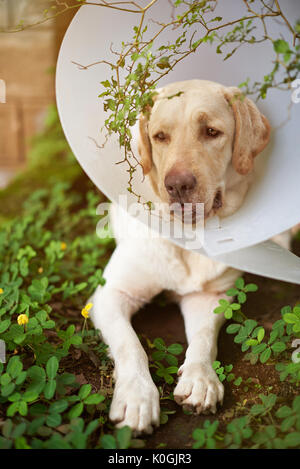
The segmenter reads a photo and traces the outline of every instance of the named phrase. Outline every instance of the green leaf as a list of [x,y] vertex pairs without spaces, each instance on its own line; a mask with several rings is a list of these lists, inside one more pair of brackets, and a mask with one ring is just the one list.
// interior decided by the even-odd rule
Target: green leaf
[[18,392],[16,392],[12,394],[8,399],[9,401],[14,402],[20,401],[21,397],[21,394]]
[[18,386],[24,382],[27,376],[27,372],[26,371],[22,371],[18,376],[15,381],[16,385],[18,385]]
[[277,417],[281,418],[285,418],[291,415],[292,414],[292,410],[287,406],[283,406],[277,410],[276,415]]
[[209,421],[205,421],[204,425],[206,428],[206,433],[208,437],[212,437],[215,433],[219,425],[219,421],[217,420],[213,421],[215,422],[210,423]]
[[275,41],[274,40],[273,45],[275,52],[279,53],[283,53],[283,54],[288,52],[289,50],[289,45],[286,41],[282,39],[279,39]]
[[174,355],[178,355],[182,353],[183,349],[182,345],[180,344],[175,343],[175,344],[170,345],[167,349],[168,352]]
[[125,427],[118,429],[116,433],[116,438],[119,450],[120,449],[125,449],[129,448],[131,440],[132,432],[130,427],[126,426]]
[[45,417],[43,416],[41,417],[35,418],[28,426],[28,434],[31,435],[32,435],[38,432],[38,429],[44,425],[45,421]]
[[167,384],[172,384],[174,382],[174,378],[170,375],[169,374],[165,374],[164,377],[165,380]]
[[11,419],[6,419],[8,420],[4,421],[2,428],[2,433],[5,438],[10,438],[11,433],[13,428],[13,424]]
[[281,308],[281,312],[282,316],[287,313],[291,313],[292,311],[292,310],[291,306],[287,305],[288,306],[285,306]]
[[288,417],[284,419],[281,425],[281,431],[286,432],[293,426],[294,426],[296,419],[296,417],[292,415],[293,416]]
[[171,366],[167,368],[166,371],[167,373],[172,374],[177,374],[178,370],[178,367],[174,366]]
[[105,399],[106,398],[102,395],[96,394],[90,394],[84,401],[84,403],[88,405],[96,405],[104,401]]
[[46,382],[46,374],[43,368],[35,365],[28,369],[27,374],[31,381],[31,383],[28,388],[28,390],[35,391],[40,394],[43,390]]
[[78,395],[72,395],[68,397],[69,404],[70,403],[78,402],[80,399]]
[[244,343],[243,341],[241,348],[242,352],[246,352],[249,348],[250,347],[247,343],[247,341],[245,341]]
[[83,400],[91,393],[92,387],[90,384],[85,384],[83,385],[82,385],[78,393],[79,398],[82,400]]
[[12,382],[6,385],[3,385],[1,388],[1,395],[4,397],[10,396],[13,392],[15,389],[15,383]]
[[300,320],[300,307],[299,305],[295,305],[297,306],[294,306],[293,311],[293,313],[297,315],[299,318]]
[[285,350],[286,349],[286,345],[282,342],[275,342],[272,346],[271,344],[271,348],[275,353],[279,353]]
[[0,334],[1,334],[7,330],[11,323],[11,320],[9,319],[5,319],[7,320],[0,321]]
[[244,322],[245,329],[247,334],[250,335],[250,334],[257,325],[257,322],[254,320],[249,319]]
[[300,397],[299,395],[294,398],[293,405],[292,404],[293,409],[295,412],[300,414]]
[[265,408],[263,405],[259,404],[256,404],[251,407],[250,412],[251,414],[256,416],[257,415],[264,413],[266,409]]
[[74,335],[70,340],[72,345],[78,346],[79,345],[82,343],[82,338],[78,335]]
[[244,289],[245,292],[256,292],[258,290],[258,286],[256,284],[250,283],[251,284],[247,284]]
[[203,447],[204,444],[206,439],[205,435],[205,431],[202,429],[195,429],[192,434],[193,439],[197,441],[196,442],[193,446],[194,450],[195,449]]
[[85,431],[85,435],[88,436],[94,432],[95,430],[99,425],[99,420],[97,419],[95,420],[90,422],[87,426]]
[[234,380],[235,378],[235,374],[233,373],[229,373],[226,379],[228,383],[229,382],[230,382]]
[[33,404],[30,409],[30,413],[31,415],[37,417],[35,416],[40,416],[46,413],[47,413],[47,406],[39,402],[34,404]]
[[49,412],[52,413],[57,413],[59,414],[63,412],[67,409],[68,405],[68,403],[66,400],[62,399],[62,400],[57,401],[51,404],[49,408]]
[[271,356],[271,352],[270,348],[268,348],[264,350],[260,355],[260,360],[262,364],[263,362],[263,364],[267,362]]
[[246,344],[250,346],[254,346],[258,344],[258,341],[255,339],[248,339],[246,342]]
[[156,338],[153,343],[155,347],[156,348],[161,351],[164,350],[165,350],[166,346],[165,348],[165,344],[163,340],[164,339],[158,338]]
[[160,415],[160,425],[163,425],[167,423],[168,421],[168,414],[164,413],[166,412],[161,412]]
[[215,314],[222,314],[224,312],[225,308],[224,306],[219,306],[215,308],[214,311]]
[[231,319],[232,317],[232,310],[229,306],[225,311],[224,313],[224,317],[227,319]]
[[19,403],[18,410],[20,414],[20,415],[25,416],[27,415],[28,411],[28,407],[26,402],[24,401],[20,401]]
[[297,315],[292,313],[287,313],[283,315],[283,318],[285,322],[289,324],[293,324],[297,323],[299,319]]
[[1,385],[4,386],[5,386],[11,382],[11,376],[7,373],[5,373],[1,376],[0,381]]
[[17,411],[18,411],[19,407],[19,402],[14,402],[8,407],[7,412],[7,416],[10,417],[14,416]]
[[244,331],[240,330],[238,334],[238,335],[235,336],[234,341],[236,343],[241,343],[245,341],[245,339],[246,341],[248,337],[247,335]]
[[237,297],[240,304],[244,304],[246,302],[247,298],[246,292],[245,294],[242,290],[241,292],[238,293]]
[[62,420],[61,415],[59,414],[52,413],[48,415],[46,419],[46,424],[50,427],[56,427],[60,425]]
[[242,326],[239,324],[231,324],[226,328],[226,332],[229,334],[234,334],[238,332],[241,328]]
[[84,405],[81,401],[71,408],[68,414],[70,420],[71,420],[78,417],[82,414],[84,406]]
[[73,336],[75,332],[75,327],[73,324],[69,326],[65,332],[67,338],[69,338]]
[[229,301],[224,299],[220,299],[219,302],[220,305],[224,307],[224,309],[228,307],[230,304],[230,302]]
[[257,339],[259,343],[262,342],[263,339],[265,335],[265,331],[263,327],[261,328],[260,328],[257,334]]
[[214,361],[212,365],[212,368],[215,370],[219,368],[221,364],[221,362],[219,361]]
[[238,377],[233,383],[235,386],[240,386],[240,384],[241,384],[243,380],[242,377]]
[[252,353],[257,354],[261,353],[262,352],[267,348],[267,344],[263,343],[253,346],[252,351]]
[[169,365],[178,367],[178,358],[177,360],[176,356],[169,354],[167,354],[165,358],[165,359]]
[[23,277],[25,277],[27,276],[29,272],[29,270],[28,265],[29,267],[28,259],[24,257],[20,260],[19,269],[20,267],[20,272]]
[[299,447],[300,445],[300,432],[293,432],[287,435],[286,436],[284,440],[286,445],[289,447]]
[[117,444],[115,438],[111,435],[103,435],[100,439],[101,448],[106,449],[117,449]]
[[243,289],[245,285],[244,280],[244,279],[240,277],[241,278],[238,278],[235,282],[235,286],[239,289]]
[[46,371],[48,378],[53,379],[55,378],[58,369],[59,363],[56,357],[54,356],[52,356],[48,361],[46,365]]
[[27,402],[32,402],[37,399],[39,395],[37,395],[39,394],[33,391],[26,391],[23,396],[23,400]]
[[9,373],[12,378],[16,378],[23,368],[23,366],[18,356],[13,356],[9,361],[7,368],[7,373]]
[[233,365],[231,364],[229,365],[225,365],[225,370],[227,373],[231,371],[232,371],[233,367]]
[[166,352],[165,351],[157,350],[152,353],[152,356],[153,360],[157,361],[161,361],[165,358],[166,354]]
[[216,447],[216,443],[214,439],[212,438],[208,438],[206,444],[207,449],[215,449]]
[[14,428],[14,430],[12,434],[12,438],[15,439],[16,439],[22,436],[24,433],[26,429],[27,425],[25,422],[23,422],[19,424]]
[[226,291],[226,295],[229,296],[236,296],[238,294],[238,290],[234,288],[230,288],[230,289]]
[[52,380],[46,384],[43,392],[46,399],[52,399],[55,393],[56,387],[56,381]]

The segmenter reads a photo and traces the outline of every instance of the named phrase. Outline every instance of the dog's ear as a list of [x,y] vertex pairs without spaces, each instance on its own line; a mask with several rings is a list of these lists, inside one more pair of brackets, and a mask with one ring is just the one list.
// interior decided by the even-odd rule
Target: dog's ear
[[253,102],[244,96],[238,88],[234,87],[225,88],[225,97],[233,111],[235,120],[235,132],[234,141],[232,162],[235,169],[238,173],[244,175],[248,173],[253,169],[254,159],[264,149],[269,142],[271,127],[267,118],[261,113]]
[[152,167],[152,149],[150,140],[148,132],[148,119],[143,113],[139,119],[139,132],[138,151],[141,157],[140,161],[141,167],[142,165],[144,175],[147,175],[150,171]]

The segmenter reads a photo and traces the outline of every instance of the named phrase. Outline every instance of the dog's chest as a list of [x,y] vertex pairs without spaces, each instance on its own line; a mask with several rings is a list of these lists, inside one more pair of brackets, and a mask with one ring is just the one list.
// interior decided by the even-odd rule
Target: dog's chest
[[205,284],[219,277],[227,270],[227,266],[221,263],[214,261],[203,255],[189,251],[183,249],[168,242],[164,241],[165,244],[164,249],[166,256],[163,268],[164,268],[166,276],[166,283],[169,283],[169,289],[172,290],[181,295],[196,291],[202,291]]
[[[149,279],[153,278],[161,285],[162,289],[173,291],[180,295],[182,295],[196,291],[202,291],[205,284],[221,276],[227,270],[227,266],[202,255],[184,249],[167,240],[160,238],[152,238],[147,230],[143,231],[139,222],[115,205],[112,205],[111,218],[113,225],[113,231],[118,243],[121,243],[126,240],[126,247],[128,256],[136,259],[143,264],[143,268],[147,267],[147,276]],[[139,236],[131,238],[130,234],[139,233]],[[128,251],[132,251],[131,255]]]

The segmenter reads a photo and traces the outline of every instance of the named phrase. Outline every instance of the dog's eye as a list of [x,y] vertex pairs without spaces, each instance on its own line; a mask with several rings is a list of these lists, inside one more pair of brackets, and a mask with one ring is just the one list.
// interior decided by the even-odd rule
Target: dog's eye
[[212,137],[217,137],[220,133],[221,132],[213,128],[207,128],[206,131],[207,136]]
[[155,139],[162,142],[167,140],[167,137],[165,133],[163,132],[158,132],[155,136],[154,134],[154,139]]

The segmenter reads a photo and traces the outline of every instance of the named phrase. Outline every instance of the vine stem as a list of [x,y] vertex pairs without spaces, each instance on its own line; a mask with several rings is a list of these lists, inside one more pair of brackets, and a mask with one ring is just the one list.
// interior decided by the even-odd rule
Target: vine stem
[[[79,4],[69,5],[65,2],[60,2],[59,0],[55,0],[55,5],[51,8],[62,7],[64,8],[53,15],[47,16],[43,19],[27,25],[20,25],[13,29],[0,29],[0,33],[13,33],[22,31],[42,24],[50,20],[55,19],[66,12],[71,10],[78,9],[82,6],[95,6],[102,7],[129,13],[140,14],[144,18],[145,14],[158,0],[151,0],[145,7],[141,7],[140,5],[133,1],[127,1],[113,2],[109,3],[103,0],[101,3],[95,2],[86,1],[78,2]],[[131,9],[119,5],[130,5],[130,4],[136,7],[136,9]]]

